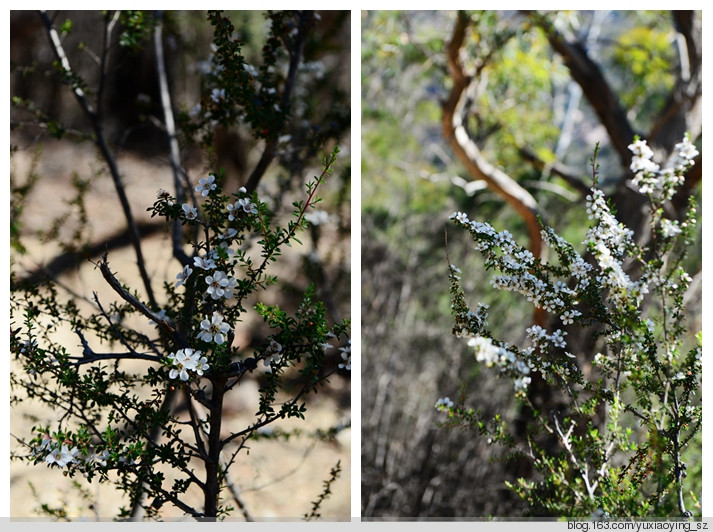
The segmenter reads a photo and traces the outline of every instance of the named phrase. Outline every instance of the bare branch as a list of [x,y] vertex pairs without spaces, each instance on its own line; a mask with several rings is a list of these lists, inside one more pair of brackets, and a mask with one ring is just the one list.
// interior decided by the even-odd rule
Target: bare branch
[[104,278],[113,289],[119,295],[132,306],[147,317],[155,322],[161,330],[162,330],[178,345],[182,348],[189,348],[190,346],[186,340],[163,318],[151,310],[134,296],[127,291],[116,278],[109,268],[106,255],[99,261],[98,266]]
[[137,260],[137,265],[149,300],[152,306],[157,306],[141,249],[141,238],[134,218],[131,209],[117,165],[116,161],[107,143],[102,127],[101,118],[92,107],[87,99],[86,95],[77,80],[62,46],[58,33],[45,11],[41,11],[40,13],[50,40],[52,50],[60,62],[73,92],[81,108],[91,121],[95,136],[94,141],[107,164],[128,225]]
[[[289,108],[296,79],[297,72],[302,59],[308,24],[314,15],[310,12],[301,11],[297,14],[299,21],[297,28],[297,33],[294,42],[294,47],[290,52],[290,61],[287,75],[281,98],[280,104],[282,111],[286,113]],[[250,176],[246,185],[247,193],[252,193],[257,187],[260,180],[271,163],[275,156],[278,138],[283,125],[282,122],[276,131],[271,132],[266,142],[266,146],[260,159]]]
[[75,329],[75,332],[79,337],[83,347],[82,357],[68,357],[71,359],[78,359],[73,364],[77,366],[84,364],[91,363],[98,360],[140,359],[155,362],[159,362],[163,359],[159,356],[146,353],[139,353],[132,349],[128,352],[122,353],[97,353],[92,350],[80,329]]
[[518,150],[521,157],[532,164],[536,169],[543,171],[546,167],[549,172],[562,178],[579,193],[584,197],[591,192],[590,188],[585,182],[581,175],[571,168],[564,164],[558,162],[550,163],[546,163],[541,159],[531,150],[527,147],[522,147]]
[[692,11],[672,11],[673,21],[677,31],[676,46],[679,58],[679,68],[675,82],[670,94],[648,136],[649,143],[662,149],[669,150],[688,132],[694,141],[700,135],[702,127],[702,33],[700,12]]
[[[158,75],[159,79],[161,99],[165,125],[168,136],[170,151],[170,161],[173,174],[176,198],[179,203],[184,203],[185,193],[181,177],[183,173],[180,152],[176,134],[176,130],[167,76],[162,36],[162,23],[163,19],[162,12],[157,13],[158,21],[154,33],[154,42],[156,50]],[[183,249],[183,230],[180,220],[176,219],[173,223],[172,230],[173,256],[184,266],[192,263],[190,258]]]
[[532,12],[531,17],[534,23],[543,29],[551,46],[563,59],[573,78],[582,89],[583,93],[591,105],[608,134],[612,142],[613,147],[618,154],[624,167],[628,167],[631,156],[628,147],[635,135],[635,131],[629,121],[616,95],[607,81],[597,63],[591,58],[583,44],[569,39],[558,31],[547,17],[541,14]]

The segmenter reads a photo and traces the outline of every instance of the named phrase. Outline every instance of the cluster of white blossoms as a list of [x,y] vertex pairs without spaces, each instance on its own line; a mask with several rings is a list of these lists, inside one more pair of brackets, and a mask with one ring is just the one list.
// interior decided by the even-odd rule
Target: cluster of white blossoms
[[[184,285],[196,270],[204,272],[199,279],[205,280],[204,299],[216,301],[233,299],[238,281],[227,273],[225,268],[219,269],[221,264],[227,264],[235,254],[234,250],[230,249],[228,240],[239,238],[238,230],[232,227],[226,227],[219,236],[222,241],[204,254],[193,256],[193,265],[185,265],[176,277],[175,288]],[[184,381],[188,380],[192,374],[200,376],[209,368],[208,359],[199,351],[187,347],[167,356],[171,369],[168,376],[172,379],[179,378]],[[211,316],[206,316],[200,323],[196,338],[200,341],[222,345],[228,340],[227,336],[232,327],[218,311],[214,311]],[[238,192],[239,198],[233,203],[228,203],[226,207],[229,221],[233,222],[237,219],[240,212],[251,214],[258,214],[257,206],[247,195],[247,190],[242,186]],[[195,189],[202,197],[208,197],[218,189],[215,175],[212,174],[205,178],[201,178]],[[200,221],[198,207],[186,203],[181,206],[182,216],[185,220]],[[265,361],[269,371],[270,361],[279,362],[282,346],[273,340],[270,347],[272,355]],[[157,192],[158,198],[167,201],[169,205],[174,205],[169,193],[162,189]]]
[[57,441],[47,433],[43,433],[40,446],[33,450],[35,455],[42,454],[49,449],[51,451],[45,456],[44,461],[49,465],[55,464],[62,468],[70,464],[78,461],[79,449],[75,446],[70,448],[65,442]]
[[508,349],[506,343],[503,347],[495,345],[492,339],[478,335],[468,340],[468,345],[474,348],[477,361],[485,363],[487,367],[499,366],[502,371],[509,371],[517,375],[514,381],[515,390],[517,391],[525,389],[531,381],[530,373],[531,369],[529,365],[524,361],[518,358],[512,350]]
[[167,358],[173,367],[170,369],[169,376],[172,380],[178,377],[183,381],[187,381],[190,377],[190,373],[194,373],[195,375],[202,376],[209,368],[206,357],[202,355],[201,351],[189,348],[185,348],[170,354]]
[[445,398],[439,398],[436,403],[435,406],[436,409],[442,411],[453,408],[454,404],[452,400],[448,397],[443,397]]
[[619,306],[632,296],[639,302],[648,291],[648,280],[645,276],[633,282],[624,270],[622,262],[626,254],[633,246],[633,232],[615,219],[606,203],[603,192],[592,188],[592,193],[586,197],[588,217],[596,221],[595,225],[588,231],[585,242],[590,248],[598,263],[602,273],[598,278],[603,287],[610,288],[610,297],[614,306]]
[[[37,457],[43,457],[43,461],[49,466],[56,466],[63,468],[73,466],[84,470],[83,474],[87,476],[86,468],[103,467],[107,467],[112,454],[106,447],[101,452],[94,448],[90,448],[83,452],[74,443],[71,438],[62,437],[58,435],[52,436],[46,431],[40,433],[41,439],[40,444],[32,449],[32,456]],[[123,454],[122,449],[116,449],[119,463],[131,465],[135,464],[135,460],[127,454]]]
[[[245,197],[244,198],[240,198],[233,204],[227,204],[227,210],[229,214],[228,218],[230,221],[234,221],[241,210],[246,213],[257,214],[257,207],[249,198]],[[244,194],[248,191],[242,186],[239,190],[239,192]]]
[[[587,213],[593,224],[583,241],[596,260],[596,265],[589,264],[574,250],[573,246],[549,229],[541,231],[543,241],[555,249],[560,258],[560,269],[539,263],[529,251],[516,245],[508,230],[499,232],[486,222],[471,221],[464,212],[455,212],[450,217],[470,232],[475,241],[475,250],[486,256],[486,267],[499,270],[500,274],[493,277],[491,283],[494,288],[518,292],[534,305],[558,316],[565,326],[581,319],[582,314],[577,308],[580,295],[593,283],[607,291],[608,298],[605,304],[611,308],[622,308],[634,300],[638,306],[649,291],[650,274],[646,273],[634,282],[624,270],[623,262],[636,249],[633,232],[617,220],[611,212],[602,191],[593,187],[586,199]],[[526,360],[537,350],[547,352],[554,348],[566,350],[565,331],[557,330],[550,334],[539,326],[528,327],[527,335],[534,347],[522,350],[509,349],[506,344],[496,345],[491,339],[478,335],[487,318],[487,306],[480,306],[475,314],[470,311],[459,292],[451,305],[457,322],[453,332],[458,337],[469,338],[468,345],[475,348],[477,361],[511,370],[519,376],[515,384],[517,390],[526,387],[532,367],[517,358],[516,352]],[[635,140],[629,147],[633,155],[630,169],[636,174],[633,182],[642,193],[659,203],[671,199],[677,187],[683,180],[683,173],[693,164],[698,152],[687,135],[675,148],[673,155],[663,170],[653,160],[654,153],[643,140]],[[675,238],[686,225],[660,217],[657,222],[659,233],[665,238]],[[454,265],[450,265],[451,283],[459,284],[461,271]],[[569,274],[577,283],[568,285],[552,277],[553,271],[557,277]],[[678,291],[678,284],[669,279],[670,292]],[[686,283],[690,277],[681,277],[681,283]],[[542,368],[546,369],[551,364],[543,362]],[[565,350],[566,357],[576,358]]]
[[348,340],[347,345],[344,347],[337,348],[341,353],[341,357],[343,362],[338,364],[339,369],[345,369],[349,371],[351,370],[351,340]]
[[[536,259],[530,251],[517,245],[509,231],[498,232],[489,224],[485,222],[470,221],[465,213],[457,212],[450,216],[466,227],[476,239],[475,250],[488,253],[488,264],[496,267],[505,273],[493,277],[490,282],[493,288],[518,292],[537,307],[553,313],[563,314],[570,310],[568,302],[577,296],[576,292],[560,281],[553,284],[535,273]],[[451,264],[451,275],[459,274],[460,270]],[[495,252],[499,249],[500,253]]]
[[[534,325],[526,330],[527,335],[535,349],[539,349],[544,351],[548,351],[552,348],[566,349],[567,345],[564,338],[568,332],[557,329],[550,335],[545,329],[538,325]],[[570,358],[576,358],[571,353],[565,352],[565,355]]]
[[678,187],[684,180],[683,174],[693,164],[698,152],[694,145],[690,142],[690,138],[687,134],[681,143],[676,144],[673,154],[663,170],[658,164],[653,162],[654,153],[644,140],[637,139],[627,147],[633,154],[630,168],[635,174],[633,184],[637,186],[640,192],[657,199],[670,200]]

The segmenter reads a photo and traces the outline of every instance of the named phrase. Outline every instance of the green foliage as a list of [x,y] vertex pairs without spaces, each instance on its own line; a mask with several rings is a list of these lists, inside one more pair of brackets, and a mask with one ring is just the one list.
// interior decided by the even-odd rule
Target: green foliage
[[[321,201],[320,194],[338,159],[338,144],[326,145],[344,133],[348,120],[308,141],[284,138],[297,76],[315,13],[271,12],[259,67],[248,68],[230,18],[221,13],[209,12],[215,48],[211,70],[207,75],[203,111],[194,118],[184,116],[185,135],[203,133],[203,148],[217,125],[250,128],[255,141],[281,138],[283,151],[293,143],[301,164],[289,168],[297,177],[317,151],[328,150],[319,175],[307,180],[293,205],[292,215],[285,213],[280,196],[291,192],[286,184],[275,197],[243,187],[228,193],[224,169],[214,169],[196,185],[176,173],[176,193],[160,189],[152,206],[147,199],[146,210],[174,231],[173,251],[180,271],[175,278],[161,281],[166,297],[153,298],[151,283],[144,279],[143,291],[134,287],[127,272],[110,270],[108,251],[95,264],[94,275],[103,277],[116,298],[108,303],[106,295],[84,298],[55,281],[22,280],[11,270],[10,320],[13,361],[11,402],[36,401],[57,415],[50,422],[34,420],[21,452],[13,453],[13,459],[29,464],[60,469],[66,477],[111,484],[131,503],[120,510],[119,518],[133,518],[142,511],[146,518],[161,519],[161,507],[166,503],[197,519],[223,519],[235,509],[220,493],[229,482],[229,469],[259,431],[284,418],[304,419],[308,410],[307,395],[320,389],[338,370],[345,374],[349,366],[349,319],[333,319],[313,284],[302,290],[296,310],[262,302],[268,289],[285,282],[274,273],[286,246],[300,243],[299,234],[312,227],[307,219]],[[48,221],[39,233],[44,242],[58,242],[69,253],[88,248],[87,229],[91,226],[87,201],[93,180],[72,176],[73,195],[67,202],[68,212]],[[138,54],[159,23],[154,15],[140,11],[103,14],[107,30],[120,22],[119,44]],[[259,408],[245,426],[229,427],[225,419],[224,401],[252,376],[260,382]],[[39,177],[36,168],[39,152],[24,182],[11,177],[11,238],[15,250],[24,253],[22,211]],[[94,109],[81,94],[102,96],[103,76],[96,93],[90,93],[88,79],[68,62],[56,65],[63,81],[69,84],[83,110],[99,125],[103,119],[101,102]],[[233,345],[235,330],[251,311],[264,319],[268,330],[266,339],[247,346]],[[13,98],[16,108],[32,113],[35,122],[58,138],[64,133],[28,100]],[[113,174],[117,163],[100,126],[92,136]],[[66,510],[45,506],[41,511],[58,519],[68,518]],[[275,146],[255,174],[259,179],[275,157]],[[109,68],[106,53],[97,55],[102,77]],[[342,173],[341,195],[348,200],[348,173]],[[199,507],[190,491],[204,493],[204,505]],[[73,25],[67,18],[60,30],[70,35]],[[281,76],[286,64],[294,76],[288,81]],[[140,268],[145,265],[138,242],[136,253]],[[128,206],[122,205],[130,226],[134,221]],[[116,187],[120,195],[125,191],[116,171]],[[311,96],[302,92],[299,98],[305,103]],[[319,503],[329,494],[330,481]],[[80,51],[92,52],[80,43]]]
[[[701,429],[701,340],[685,354],[680,348],[689,331],[685,324],[683,296],[692,278],[679,266],[691,245],[696,212],[693,201],[683,222],[665,218],[661,206],[670,198],[696,154],[686,139],[676,147],[678,154],[670,169],[641,171],[635,180],[651,206],[650,229],[656,235],[646,249],[634,243],[632,233],[615,220],[598,189],[593,188],[586,209],[593,221],[584,241],[597,264],[593,267],[549,227],[543,227],[543,237],[558,259],[544,262],[516,244],[508,231],[497,232],[487,223],[469,220],[462,212],[451,217],[474,238],[476,250],[485,257],[485,268],[501,273],[491,282],[495,288],[519,293],[566,324],[574,323],[606,339],[606,349],[592,358],[594,370],[582,371],[577,355],[568,352],[562,329],[550,333],[537,324],[526,330],[532,347],[522,347],[497,339],[488,328],[488,306],[481,304],[471,311],[462,288],[460,269],[451,264],[451,293],[455,336],[468,338],[478,360],[514,381],[515,395],[532,414],[524,443],[513,433],[505,433],[498,414],[489,422],[484,414],[440,400],[435,407],[448,415],[448,424],[467,427],[489,437],[489,443],[501,443],[532,462],[540,480],[521,479],[506,484],[526,502],[531,515],[580,518],[602,514],[617,517],[691,517],[698,498],[689,496],[685,483],[687,466],[682,456]],[[542,411],[526,391],[533,379],[541,379],[549,386],[560,391],[567,405],[560,410]],[[623,260],[635,260],[641,268],[640,278],[633,282],[622,269]],[[641,304],[649,289],[660,305],[658,314]],[[638,154],[636,145],[632,143],[633,165],[651,157]],[[546,442],[547,434],[557,438],[557,449]],[[592,165],[596,176],[596,149]]]
[[674,67],[676,59],[671,43],[673,36],[672,28],[663,25],[664,14],[641,12],[641,24],[623,33],[611,52],[611,56],[615,72],[621,77],[620,94],[622,104],[636,115],[644,115],[663,106],[674,82]]
[[132,52],[137,52],[143,49],[146,43],[150,38],[157,22],[155,16],[144,11],[128,11],[120,11],[119,20],[123,27],[119,37],[119,45],[130,50]]
[[323,490],[315,501],[312,502],[312,508],[310,513],[304,515],[304,521],[310,521],[320,517],[319,509],[324,501],[331,495],[332,486],[339,477],[341,473],[341,461],[338,461],[336,465],[330,470],[330,477],[323,482]]

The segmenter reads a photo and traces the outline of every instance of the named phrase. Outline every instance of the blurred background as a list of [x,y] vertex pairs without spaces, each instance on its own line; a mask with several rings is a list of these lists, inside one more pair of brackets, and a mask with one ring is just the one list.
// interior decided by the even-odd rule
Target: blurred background
[[[646,243],[645,208],[629,186],[630,142],[637,133],[665,157],[687,130],[701,152],[701,12],[608,11],[526,12],[398,12],[362,11],[362,392],[362,514],[366,519],[518,517],[526,510],[503,483],[531,473],[472,431],[438,428],[444,416],[433,408],[439,398],[449,396],[456,404],[464,397],[466,407],[481,408],[487,417],[500,412],[509,426],[517,426],[520,413],[512,397],[512,382],[477,364],[471,348],[451,335],[448,263],[460,266],[468,304],[489,303],[489,324],[495,336],[519,344],[534,318],[532,305],[512,293],[490,290],[489,278],[469,236],[447,220],[454,211],[464,211],[471,220],[489,221],[499,232],[507,228],[524,247],[535,246],[526,221],[516,211],[518,204],[492,188],[492,177],[501,169],[510,191],[530,200],[548,224],[579,249],[588,226],[584,199],[593,180],[589,160],[599,143],[600,186],[612,200],[620,219]],[[465,83],[459,112],[475,154],[467,164],[444,133],[444,112],[454,113],[453,94],[459,83]],[[693,332],[700,330],[701,237],[684,266],[694,279],[686,298],[689,306],[688,325]],[[680,218],[690,194],[700,201],[701,156],[672,204],[670,215]],[[594,354],[592,339],[569,327],[568,345],[584,366]],[[700,439],[692,447],[689,463],[698,464],[690,489],[700,494]],[[449,62],[448,45],[459,32],[461,41],[451,55],[468,78],[458,81]]]
[[[61,297],[90,298],[94,290],[107,299],[113,296],[91,261],[108,250],[111,266],[128,286],[141,286],[126,222],[106,165],[91,140],[91,124],[57,70],[48,35],[37,11],[12,11],[10,16],[11,88],[11,270],[15,282],[36,283],[49,278],[59,284]],[[282,282],[264,295],[263,301],[293,312],[308,284],[315,283],[317,296],[327,303],[329,323],[350,317],[350,29],[350,11],[316,12],[306,39],[293,91],[290,111],[274,156],[257,188],[260,198],[273,206],[283,227],[293,212],[292,202],[304,199],[304,182],[322,172],[321,162],[336,144],[341,150],[332,175],[320,190],[322,200],[300,245],[286,250],[273,272]],[[149,274],[156,290],[165,282],[173,283],[181,266],[172,256],[170,229],[162,219],[151,218],[147,210],[154,202],[158,188],[174,191],[166,128],[161,104],[153,30],[157,12],[62,11],[49,13],[73,69],[84,79],[89,100],[101,116],[105,136],[114,153],[141,238]],[[338,460],[342,471],[320,513],[327,519],[350,518],[350,373],[340,369],[320,394],[308,397],[307,420],[301,424],[287,423],[279,428],[303,432],[287,442],[265,441],[254,444],[247,459],[236,465],[235,475],[250,513],[257,518],[299,519],[311,509]],[[179,124],[189,122],[211,99],[212,47],[213,29],[203,11],[162,12],[162,38],[173,108]],[[11,517],[61,516],[64,511],[71,518],[112,517],[122,503],[117,493],[96,484],[79,489],[57,469],[11,462]],[[245,123],[228,124],[217,122],[204,124],[207,144],[178,132],[182,163],[193,188],[210,171],[225,170],[228,191],[245,185],[267,146]],[[261,11],[228,12],[248,63],[256,73],[262,63],[270,19]],[[54,413],[28,400],[11,408],[11,450],[22,451],[15,437],[27,438],[32,426],[52,420]],[[231,427],[240,431],[256,412],[258,377],[254,380],[245,382],[233,396],[226,413]],[[264,321],[251,312],[235,333],[237,346],[259,346],[266,334]],[[284,86],[288,56],[277,57],[277,83]],[[314,434],[337,427],[334,438],[317,438]],[[79,343],[70,330],[65,343],[70,350]],[[102,78],[100,67],[105,50],[109,50]],[[336,352],[330,368],[343,361]],[[144,25],[146,32],[126,32]]]

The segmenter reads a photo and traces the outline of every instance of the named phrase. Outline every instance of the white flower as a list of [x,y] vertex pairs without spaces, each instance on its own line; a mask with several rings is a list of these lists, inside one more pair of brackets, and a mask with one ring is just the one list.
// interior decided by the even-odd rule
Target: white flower
[[574,318],[576,318],[581,315],[581,312],[580,312],[576,310],[566,310],[560,317],[564,325],[571,324],[573,323]]
[[351,340],[348,340],[347,346],[338,348],[340,349],[337,350],[341,351],[341,358],[345,361],[337,366],[342,369],[351,370]]
[[325,224],[329,221],[330,217],[329,213],[323,210],[314,210],[306,213],[304,217],[308,222],[314,226],[317,226]]
[[251,202],[249,198],[240,198],[233,204],[228,204],[227,208],[229,215],[228,217],[230,221],[235,220],[240,210],[241,210],[247,213],[257,214],[257,209],[254,203]]
[[193,372],[198,375],[203,375],[204,371],[208,370],[207,358],[198,350],[195,351],[189,347],[170,354],[167,358],[173,366],[169,373],[169,378],[174,379],[179,376],[182,381],[187,381],[189,378],[189,372]]
[[175,367],[170,369],[169,376],[172,380],[179,376],[182,381],[187,381],[189,377],[187,367],[186,367],[190,360],[190,356],[186,355],[185,350],[179,350],[175,353],[171,353],[168,358]]
[[220,89],[214,88],[216,89],[213,89],[210,96],[213,101],[213,102],[218,103],[225,98],[225,89]]
[[64,467],[72,462],[76,462],[76,458],[78,454],[78,448],[76,447],[69,449],[67,445],[62,445],[61,448],[57,447],[51,451],[49,455],[44,459],[49,465],[55,463],[61,467]]
[[468,341],[468,346],[475,348],[475,354],[477,362],[484,362],[486,366],[491,367],[499,362],[503,350],[493,344],[492,340],[489,338],[479,336],[472,338]]
[[686,161],[692,161],[699,153],[694,145],[690,142],[690,138],[688,134],[686,134],[682,142],[675,145],[679,157]]
[[454,219],[461,223],[465,225],[469,223],[469,221],[468,217],[465,213],[461,212],[456,212],[452,214],[451,213],[450,219]]
[[568,333],[560,330],[556,330],[550,338],[554,346],[564,348],[566,347],[566,342],[564,341],[564,337]]
[[282,345],[277,342],[274,338],[270,338],[270,343],[265,353],[265,357],[262,364],[266,367],[266,373],[272,373],[271,363],[280,363],[282,356]]
[[197,209],[197,208],[190,205],[186,203],[182,204],[182,208],[184,212],[185,218],[188,220],[192,220],[197,219],[198,214]]
[[211,175],[207,178],[201,178],[198,184],[195,189],[196,192],[200,192],[203,197],[208,196],[210,192],[216,188],[216,184],[214,183],[215,179],[215,175]]
[[171,206],[175,203],[170,199],[170,193],[166,190],[162,188],[157,191],[157,199],[164,199],[166,200],[168,205]]
[[229,214],[228,218],[229,218],[230,221],[234,221],[237,217],[235,216],[238,211],[238,209],[237,204],[228,204],[227,206],[227,210]]
[[639,157],[634,157],[630,166],[631,171],[636,173],[640,172],[647,173],[654,173],[658,172],[660,168],[659,165],[650,160]]
[[209,365],[207,363],[207,358],[204,356],[199,357],[194,360],[194,366],[193,370],[197,375],[201,376],[209,369]]
[[112,455],[108,449],[104,449],[99,455],[95,451],[85,459],[85,463],[90,463],[95,462],[104,467],[106,467],[107,463],[107,459]]
[[253,77],[258,77],[258,72],[257,68],[252,65],[248,63],[243,63],[243,69],[249,74]]
[[214,275],[206,277],[206,282],[208,286],[206,293],[212,297],[212,299],[216,300],[222,297],[229,299],[233,297],[233,288],[238,284],[236,280],[228,276],[222,271],[217,271]]
[[177,281],[175,285],[175,287],[177,287],[185,283],[185,282],[191,274],[194,271],[187,265],[185,265],[183,271],[179,273],[176,277]]
[[223,321],[224,318],[217,312],[213,312],[211,320],[205,319],[201,322],[200,326],[202,330],[198,335],[198,338],[204,341],[209,342],[215,341],[215,343],[220,345],[225,342],[225,335],[231,328],[229,324]]
[[443,397],[445,398],[439,398],[435,404],[435,408],[442,411],[446,408],[453,408],[454,404],[452,400],[448,397]]
[[231,239],[235,238],[238,234],[237,230],[233,228],[229,228],[225,231],[226,232],[219,237],[222,239]]
[[670,238],[675,236],[681,232],[681,228],[679,226],[678,222],[667,219],[661,219],[661,231],[664,237]]
[[255,204],[252,203],[249,198],[241,198],[236,201],[236,208],[239,207],[243,209],[247,213],[257,214],[257,210]]
[[213,258],[203,258],[196,256],[194,259],[194,266],[205,270],[209,270],[214,269],[217,267],[215,262]]
[[644,140],[639,139],[634,142],[627,147],[635,156],[650,159],[652,158],[654,154],[650,147],[648,147],[647,142]]
[[518,391],[525,390],[531,382],[531,377],[527,376],[523,376],[514,380],[513,384],[516,391]]

